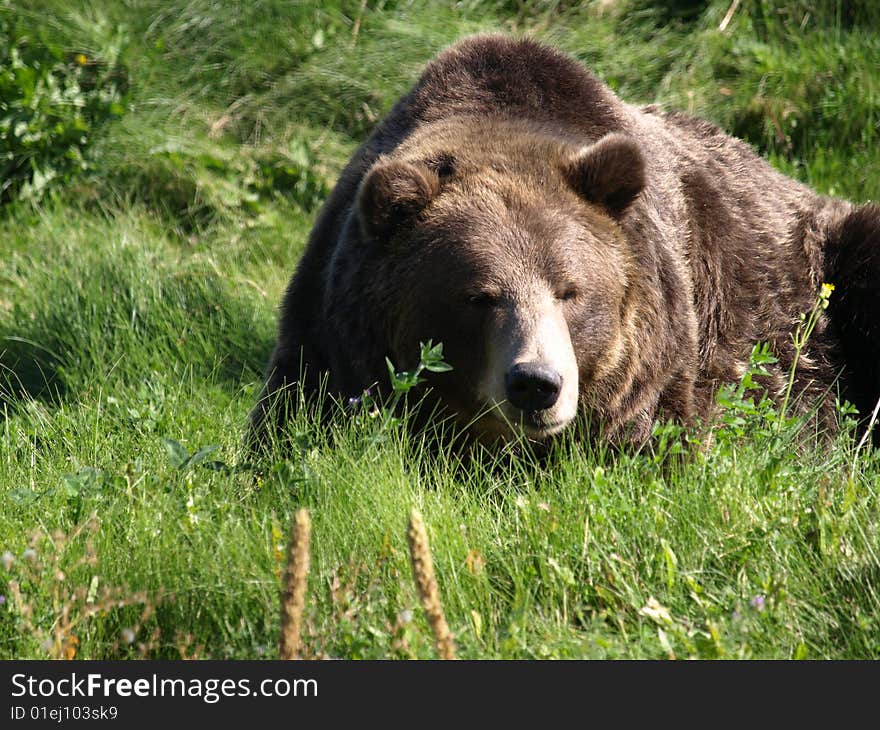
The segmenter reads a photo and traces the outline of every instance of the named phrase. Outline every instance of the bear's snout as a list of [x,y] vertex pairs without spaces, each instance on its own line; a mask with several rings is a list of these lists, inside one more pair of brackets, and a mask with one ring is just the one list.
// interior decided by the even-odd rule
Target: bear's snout
[[521,277],[506,289],[510,294],[494,310],[494,320],[489,330],[483,372],[475,396],[475,411],[488,404],[488,420],[481,420],[481,428],[494,437],[502,426],[506,434],[524,433],[530,439],[545,440],[564,430],[575,417],[578,405],[579,377],[578,363],[563,310],[558,304],[551,287],[542,277]]
[[505,376],[505,385],[508,403],[525,412],[541,411],[552,407],[558,400],[562,387],[562,375],[549,365],[539,362],[521,362],[512,366]]

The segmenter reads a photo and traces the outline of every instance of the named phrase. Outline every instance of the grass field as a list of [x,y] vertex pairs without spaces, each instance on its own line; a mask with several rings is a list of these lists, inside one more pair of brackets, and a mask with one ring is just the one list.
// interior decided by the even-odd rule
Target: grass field
[[710,445],[660,425],[652,448],[626,454],[562,441],[542,464],[526,458],[457,466],[451,458],[426,456],[418,438],[364,416],[337,419],[332,434],[300,417],[294,453],[267,458],[256,470],[242,448],[245,424],[274,338],[277,305],[320,204],[350,154],[436,51],[465,34],[488,29],[530,34],[575,54],[629,102],[655,102],[709,118],[754,145],[778,167],[821,191],[862,201],[877,197],[880,161],[880,11],[872,0],[743,0],[723,28],[730,0],[500,1],[493,2],[130,0],[0,0],[0,495],[0,658],[271,658],[277,656],[279,595],[290,516],[302,506],[312,513],[312,560],[304,635],[306,657],[425,658],[436,656],[410,573],[405,530],[411,508],[418,507],[427,522],[445,612],[463,658],[880,658],[880,454],[855,442],[843,407],[841,436],[815,447],[805,427],[742,391],[728,391],[727,426]]

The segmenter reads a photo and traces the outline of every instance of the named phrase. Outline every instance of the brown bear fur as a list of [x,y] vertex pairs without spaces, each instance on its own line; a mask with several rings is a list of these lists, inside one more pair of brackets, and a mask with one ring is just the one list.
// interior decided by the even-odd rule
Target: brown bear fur
[[[794,395],[818,406],[821,423],[833,428],[836,386],[866,414],[879,396],[880,331],[876,322],[880,268],[880,208],[823,197],[773,169],[748,146],[701,119],[626,104],[573,59],[533,41],[488,34],[467,39],[440,53],[351,159],[322,210],[282,303],[278,341],[267,369],[267,384],[251,417],[255,438],[282,427],[301,396],[315,394],[325,376],[327,392],[347,398],[376,383],[387,384],[386,355],[401,369],[416,364],[419,341],[442,341],[452,370],[431,382],[438,400],[463,423],[471,422],[482,407],[474,388],[488,368],[483,346],[500,320],[493,308],[499,297],[516,296],[523,280],[545,282],[566,322],[577,365],[579,402],[608,435],[643,441],[657,417],[681,420],[709,416],[718,387],[743,376],[753,344],[768,341],[778,360],[765,384],[775,397],[783,391],[794,356],[791,336],[800,314],[813,308],[822,281],[837,285],[831,303],[797,364]],[[483,420],[474,428],[478,437],[499,429]]]

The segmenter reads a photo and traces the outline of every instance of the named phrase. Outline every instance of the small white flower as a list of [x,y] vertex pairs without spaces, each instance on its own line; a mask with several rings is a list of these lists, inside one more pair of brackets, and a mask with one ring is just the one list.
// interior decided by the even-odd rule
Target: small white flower
[[673,621],[668,609],[657,601],[654,597],[650,597],[644,607],[639,610],[639,615],[649,618],[658,624],[665,625],[671,625]]

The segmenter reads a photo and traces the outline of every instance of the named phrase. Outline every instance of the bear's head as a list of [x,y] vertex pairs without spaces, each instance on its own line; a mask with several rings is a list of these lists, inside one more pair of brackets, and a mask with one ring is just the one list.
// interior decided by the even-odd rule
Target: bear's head
[[573,423],[581,404],[597,406],[610,396],[607,376],[619,365],[627,328],[626,313],[634,255],[619,224],[645,185],[644,159],[634,139],[614,132],[588,145],[560,138],[542,130],[500,121],[466,119],[426,126],[391,155],[380,157],[366,173],[358,192],[356,212],[363,245],[374,247],[371,292],[374,307],[380,310],[388,349],[396,364],[411,367],[420,341],[442,342],[453,371],[431,378],[432,393],[479,438],[489,441],[521,430],[530,440],[545,441]]

